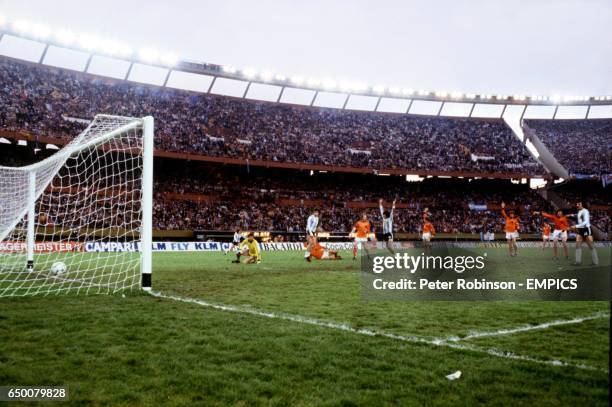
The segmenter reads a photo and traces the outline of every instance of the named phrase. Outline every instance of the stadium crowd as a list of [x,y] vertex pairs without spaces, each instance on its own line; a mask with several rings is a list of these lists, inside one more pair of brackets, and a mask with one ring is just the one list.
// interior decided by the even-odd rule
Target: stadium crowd
[[426,117],[291,106],[194,93],[121,81],[113,81],[75,72],[15,61],[0,56],[0,129],[27,132],[31,134],[71,139],[85,126],[81,119],[89,120],[99,113],[139,117],[152,114],[156,119],[155,142],[158,149],[230,158],[373,168],[443,171],[465,171],[487,173],[543,174],[544,170],[531,156],[505,123],[496,120]]
[[[280,174],[263,170],[247,173],[231,170],[222,171],[203,166],[196,169],[187,167],[178,171],[166,170],[156,178],[154,216],[157,228],[164,229],[230,230],[237,226],[247,229],[282,231],[303,231],[305,226],[305,220],[315,207],[320,209],[323,230],[347,234],[363,212],[367,213],[375,228],[379,228],[381,219],[377,200],[383,198],[387,208],[396,197],[398,206],[395,212],[396,231],[418,233],[422,225],[422,210],[429,207],[434,225],[440,233],[471,233],[502,232],[503,220],[498,210],[501,200],[516,209],[521,219],[523,233],[536,233],[542,224],[539,216],[532,216],[531,211],[553,210],[542,197],[524,185],[515,185],[506,180],[490,180],[426,179],[422,182],[409,183],[401,177],[386,177],[370,175],[333,174],[284,171]],[[188,173],[199,173],[200,177],[188,177]]]
[[567,169],[571,174],[594,175],[612,174],[612,119],[593,119],[589,120],[525,120],[525,124],[532,129],[561,165]]

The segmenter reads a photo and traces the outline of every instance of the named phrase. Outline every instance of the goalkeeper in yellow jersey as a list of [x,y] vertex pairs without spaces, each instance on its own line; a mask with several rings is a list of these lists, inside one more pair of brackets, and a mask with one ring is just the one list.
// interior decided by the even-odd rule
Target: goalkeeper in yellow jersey
[[259,244],[255,239],[253,233],[249,233],[246,239],[242,241],[239,245],[239,249],[236,255],[236,260],[233,261],[233,263],[240,263],[241,256],[246,257],[244,261],[245,264],[252,264],[261,262],[261,253],[260,249]]

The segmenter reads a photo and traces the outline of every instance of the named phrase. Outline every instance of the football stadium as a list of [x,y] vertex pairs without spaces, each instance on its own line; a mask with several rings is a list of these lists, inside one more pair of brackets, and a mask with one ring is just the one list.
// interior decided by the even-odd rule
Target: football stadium
[[[236,66],[203,57],[196,60],[140,43],[144,34],[121,38],[130,20],[96,18],[93,5],[88,22],[70,26],[81,14],[67,7],[62,20],[6,4],[0,11],[0,401],[21,403],[56,402],[85,405],[609,405],[612,214],[612,82],[600,83],[599,93],[546,94],[520,87],[510,94],[502,77],[493,77],[499,87],[468,93],[475,86],[467,82],[462,91],[424,90],[408,76],[396,86],[385,79],[385,67],[377,66],[378,80],[362,81],[252,68],[233,34],[218,32],[223,48],[236,46]],[[187,17],[179,5],[138,4],[155,10],[146,17],[160,20]],[[171,36],[171,27],[155,26],[184,50],[207,38]],[[531,73],[543,82],[551,67],[534,64],[518,77],[519,83]],[[359,4],[360,11],[378,13],[383,4]],[[602,1],[600,15],[612,16],[612,7]],[[592,63],[612,68],[608,45],[607,59]],[[249,37],[248,29],[234,25],[241,37]],[[571,43],[560,64],[572,58]],[[597,12],[594,6],[579,15]]]

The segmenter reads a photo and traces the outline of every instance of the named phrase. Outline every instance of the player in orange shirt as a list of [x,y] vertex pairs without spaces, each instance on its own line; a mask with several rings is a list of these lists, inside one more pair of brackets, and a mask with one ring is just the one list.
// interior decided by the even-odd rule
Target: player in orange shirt
[[504,218],[505,222],[505,226],[506,238],[508,242],[509,246],[509,255],[512,257],[518,255],[518,247],[516,241],[519,237],[519,220],[516,216],[514,210],[510,210],[508,215],[505,210],[506,205],[503,201],[501,204],[501,213]]
[[357,221],[350,233],[354,237],[353,254],[353,260],[355,260],[357,255],[358,250],[362,248],[365,250],[367,256],[370,256],[369,252],[363,243],[366,243],[373,238],[370,237],[371,233],[371,225],[367,217],[367,213],[363,213],[361,219]]
[[429,221],[428,216],[424,215],[424,221],[422,229],[422,240],[425,251],[427,253],[431,252],[431,238],[436,234],[433,224]]
[[549,224],[545,223],[543,226],[542,231],[542,243],[543,241],[542,247],[542,251],[546,248],[550,241],[551,228]]
[[332,250],[328,250],[319,243],[317,242],[310,250],[310,255],[307,259],[307,261],[311,262],[311,256],[319,260],[341,260],[342,258],[338,253],[338,251]]
[[564,215],[562,210],[557,210],[556,215],[551,214],[544,212],[533,212],[534,216],[535,215],[541,214],[542,217],[552,220],[554,223],[554,229],[552,234],[553,246],[554,259],[558,259],[558,240],[561,239],[562,245],[564,250],[565,258],[569,260],[569,253],[567,243],[569,226],[569,222],[568,217]]

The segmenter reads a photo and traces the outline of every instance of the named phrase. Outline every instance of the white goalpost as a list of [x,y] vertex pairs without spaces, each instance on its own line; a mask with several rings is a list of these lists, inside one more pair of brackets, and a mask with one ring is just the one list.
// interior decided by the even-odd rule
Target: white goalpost
[[153,117],[133,118],[104,115],[97,115],[87,128],[62,149],[42,161],[22,167],[0,167],[0,297],[73,293],[109,293],[140,287],[151,290],[152,251]]

